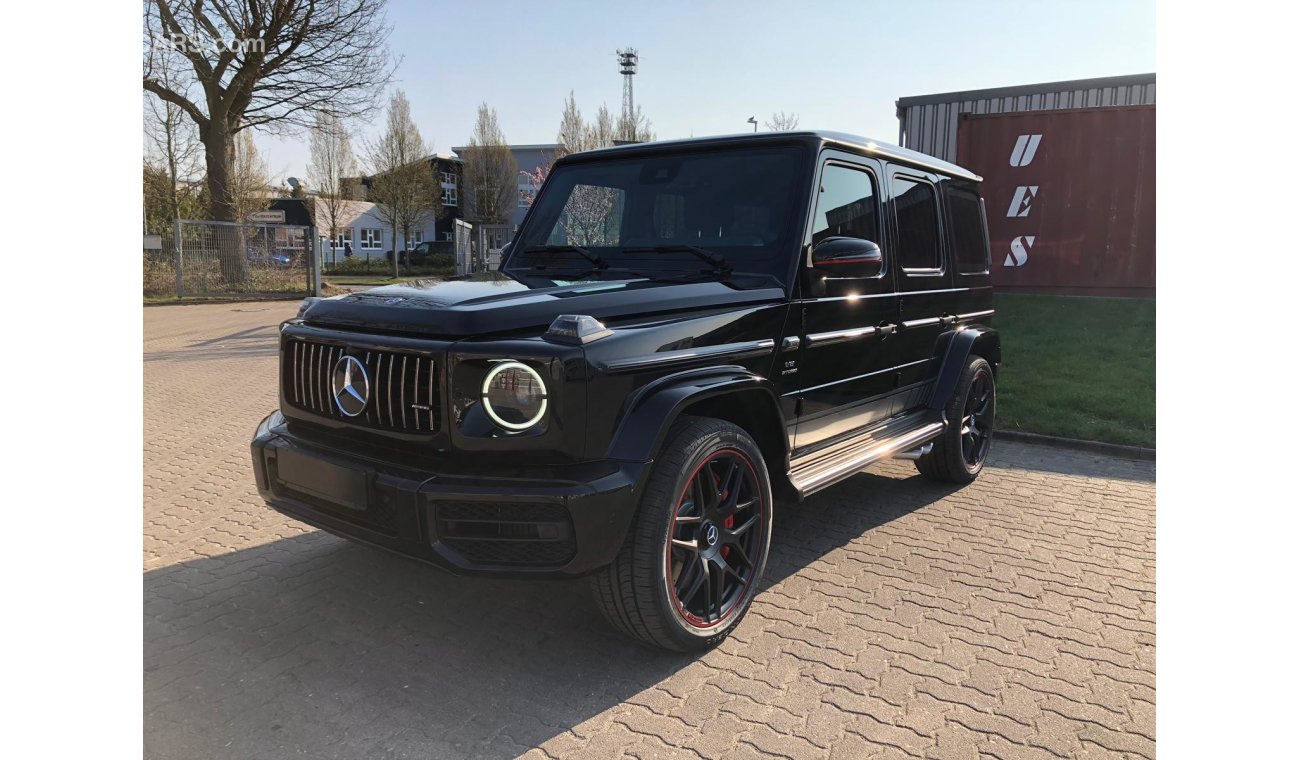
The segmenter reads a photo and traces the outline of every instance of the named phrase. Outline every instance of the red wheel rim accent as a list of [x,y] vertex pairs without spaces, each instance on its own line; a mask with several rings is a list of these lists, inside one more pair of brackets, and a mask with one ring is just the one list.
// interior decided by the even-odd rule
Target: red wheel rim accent
[[673,509],[665,550],[665,578],[668,594],[680,619],[693,628],[704,629],[716,627],[730,618],[742,605],[759,573],[766,549],[767,516],[770,508],[763,494],[757,469],[747,455],[738,450],[727,448],[711,453],[690,475]]

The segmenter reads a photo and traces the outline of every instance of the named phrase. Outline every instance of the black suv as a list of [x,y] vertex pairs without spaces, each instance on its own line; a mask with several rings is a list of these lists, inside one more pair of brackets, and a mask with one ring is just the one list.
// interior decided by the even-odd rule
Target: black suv
[[647,643],[681,651],[714,645],[739,623],[755,594],[769,554],[774,499],[797,501],[887,458],[909,458],[929,478],[964,484],[978,476],[990,447],[1001,342],[990,321],[989,249],[978,175],[917,152],[838,133],[796,132],[630,145],[566,156],[557,161],[497,271],[445,281],[417,281],[311,302],[281,328],[280,409],[261,422],[252,444],[257,485],[270,506],[308,524],[455,571],[521,577],[590,575],[595,595],[612,624]]

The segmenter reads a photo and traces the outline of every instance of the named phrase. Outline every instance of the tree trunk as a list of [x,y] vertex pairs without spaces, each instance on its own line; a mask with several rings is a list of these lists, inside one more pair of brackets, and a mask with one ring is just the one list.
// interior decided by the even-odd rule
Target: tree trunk
[[[233,182],[234,134],[218,119],[213,119],[199,134],[204,145],[207,174],[206,180],[211,205],[210,216],[214,221],[243,222],[237,216],[235,193]],[[244,227],[231,228],[239,234],[217,233],[222,277],[229,286],[241,286],[249,281],[245,254],[246,245]]]
[[395,279],[399,277],[399,264],[401,252],[399,251],[397,243],[397,233],[398,229],[396,223],[392,227],[392,276]]

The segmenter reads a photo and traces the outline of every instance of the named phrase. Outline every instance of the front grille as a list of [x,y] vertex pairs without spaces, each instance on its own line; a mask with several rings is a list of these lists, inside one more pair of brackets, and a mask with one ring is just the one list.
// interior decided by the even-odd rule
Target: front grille
[[528,566],[559,566],[569,561],[575,555],[576,547],[571,519],[567,510],[560,505],[539,503],[485,503],[440,501],[435,504],[436,528],[440,542],[459,553],[470,564]]
[[[440,426],[440,386],[436,363],[431,358],[418,355],[332,345],[292,339],[283,348],[281,377],[285,399],[293,406],[321,415],[370,427],[408,432],[436,433]],[[343,414],[334,401],[332,381],[335,364],[349,354],[365,366],[369,382],[369,397],[360,414],[354,417]]]

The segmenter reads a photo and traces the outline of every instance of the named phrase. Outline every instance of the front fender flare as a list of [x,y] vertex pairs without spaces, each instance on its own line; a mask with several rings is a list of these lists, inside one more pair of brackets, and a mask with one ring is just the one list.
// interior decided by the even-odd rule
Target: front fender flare
[[783,425],[778,395],[771,381],[737,364],[694,369],[668,375],[645,385],[629,398],[608,449],[609,459],[648,461],[656,456],[672,425],[685,408],[701,400],[739,392],[757,393],[767,399]]

